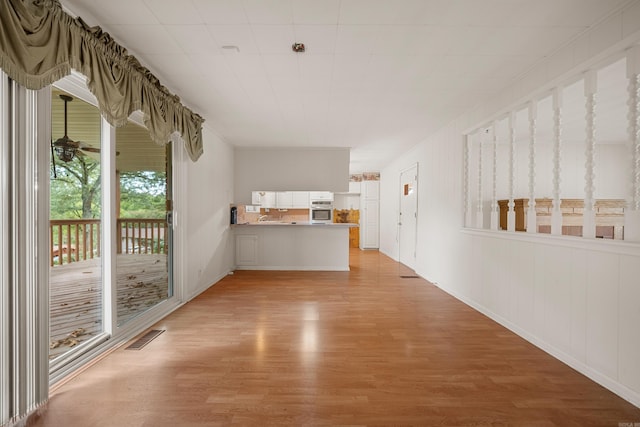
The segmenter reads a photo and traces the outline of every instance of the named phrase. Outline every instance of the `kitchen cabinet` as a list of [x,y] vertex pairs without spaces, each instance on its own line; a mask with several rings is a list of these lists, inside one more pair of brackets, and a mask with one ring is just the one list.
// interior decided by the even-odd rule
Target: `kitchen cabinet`
[[322,191],[311,191],[309,194],[310,200],[319,201],[333,201],[334,197],[332,192]]
[[258,262],[258,235],[254,234],[236,234],[236,264],[239,266],[255,266]]
[[261,208],[298,209],[309,209],[309,192],[305,191],[281,191],[277,192],[271,191],[252,191],[252,204],[261,206]]
[[379,248],[379,212],[380,208],[379,193],[379,181],[362,181],[361,186],[361,195],[360,208],[361,212],[360,219],[360,249],[375,249]]
[[262,208],[277,208],[277,200],[275,192],[267,191],[252,191],[252,205],[258,205]]
[[368,200],[379,200],[379,181],[361,181],[361,190],[360,192],[363,199]]
[[283,191],[281,192],[276,192],[276,207],[281,209],[285,209],[292,208],[293,206],[293,192],[289,191]]
[[361,192],[361,182],[357,181],[350,181],[349,184],[349,194],[360,194]]
[[252,201],[251,202],[252,205],[261,205],[261,192],[257,191],[252,191],[251,198]]
[[293,191],[292,204],[293,209],[309,209],[310,205],[309,191]]

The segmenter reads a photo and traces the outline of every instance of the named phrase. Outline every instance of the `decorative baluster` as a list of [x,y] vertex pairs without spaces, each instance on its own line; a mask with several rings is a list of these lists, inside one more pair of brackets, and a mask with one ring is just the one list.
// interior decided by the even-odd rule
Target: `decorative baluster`
[[490,226],[492,230],[499,230],[499,212],[497,198],[497,123],[498,122],[494,121],[492,127],[492,189],[491,212],[491,222]]
[[515,225],[516,221],[514,196],[515,178],[515,145],[516,141],[515,136],[515,127],[516,117],[515,112],[511,112],[509,115],[508,127],[509,125],[509,180],[508,187],[509,197],[507,219],[507,231],[515,231]]
[[478,144],[478,182],[477,195],[478,197],[477,201],[476,224],[476,228],[483,228],[484,226],[483,204],[482,183],[482,169],[483,165],[482,156],[483,156],[482,149],[483,145],[482,142],[482,133],[479,133]]
[[595,134],[596,130],[595,125],[597,81],[596,71],[592,70],[585,74],[585,88],[586,128],[585,165],[585,189],[583,220],[583,237],[588,238],[595,238],[595,157],[596,141]]
[[560,172],[561,174],[561,153],[562,117],[563,100],[561,88],[556,88],[553,93],[553,172],[553,193],[551,223],[551,234],[556,235],[562,235],[561,191],[560,187],[561,181]]
[[527,217],[527,232],[532,233],[537,233],[537,223],[535,203],[535,167],[536,145],[535,147],[536,136],[537,104],[535,100],[529,103],[529,193]]
[[625,212],[624,239],[629,241],[640,242],[640,46],[635,46],[627,52],[628,104],[628,129],[631,163],[630,171],[631,189],[627,206]]
[[464,199],[463,201],[464,213],[463,218],[465,227],[468,227],[472,224],[469,218],[470,208],[469,210],[470,198],[470,187],[469,182],[470,178],[469,167],[469,162],[471,137],[469,135],[465,135],[464,147],[464,166],[463,189],[463,195]]

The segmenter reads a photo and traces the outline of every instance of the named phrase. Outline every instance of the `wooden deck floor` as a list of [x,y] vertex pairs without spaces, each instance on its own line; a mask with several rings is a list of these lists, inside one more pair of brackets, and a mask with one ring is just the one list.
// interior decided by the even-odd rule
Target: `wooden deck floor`
[[[100,258],[87,260],[50,268],[50,359],[54,358],[102,331],[102,298]],[[166,254],[137,254],[133,255],[117,255],[117,305],[119,322],[124,323],[167,297],[167,276]]]
[[327,426],[331,425],[408,426],[615,426],[640,423],[640,410],[421,278],[401,278],[399,265],[376,251],[351,251],[351,272],[323,272],[237,271],[152,327],[167,331],[138,351],[118,349],[54,391],[45,410],[31,418],[29,426],[117,426],[140,427],[187,426]]

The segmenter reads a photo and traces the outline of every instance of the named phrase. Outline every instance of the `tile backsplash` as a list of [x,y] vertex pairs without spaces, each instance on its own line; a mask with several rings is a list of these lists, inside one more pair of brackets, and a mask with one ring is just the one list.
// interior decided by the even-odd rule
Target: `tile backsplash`
[[265,220],[272,221],[297,222],[304,222],[309,221],[309,209],[286,209],[268,208],[270,209],[261,208],[260,213],[248,212],[246,210],[246,205],[237,205],[238,220],[238,224],[257,222],[262,215],[266,215]]

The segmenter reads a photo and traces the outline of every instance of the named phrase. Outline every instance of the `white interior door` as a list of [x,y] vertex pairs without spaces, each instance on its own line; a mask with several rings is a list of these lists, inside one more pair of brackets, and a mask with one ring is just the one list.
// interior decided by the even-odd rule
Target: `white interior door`
[[401,263],[415,270],[417,227],[417,192],[418,166],[417,164],[412,167],[400,173],[400,200],[399,223],[399,259]]

